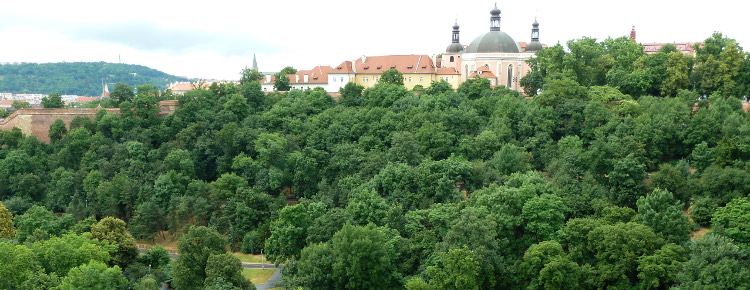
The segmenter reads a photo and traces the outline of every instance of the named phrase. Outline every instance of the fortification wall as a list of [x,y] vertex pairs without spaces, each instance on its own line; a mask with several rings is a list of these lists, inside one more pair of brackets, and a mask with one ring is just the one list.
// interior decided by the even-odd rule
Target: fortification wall
[[[20,109],[8,116],[7,118],[0,120],[0,130],[10,130],[17,126],[26,136],[35,136],[39,141],[50,143],[49,132],[49,127],[55,120],[60,119],[69,127],[70,122],[78,116],[84,116],[93,120],[97,112],[102,109],[92,108],[84,108],[80,109]],[[178,106],[178,101],[162,101],[160,104],[160,109],[159,116],[165,116],[174,113]],[[104,109],[109,113],[119,114],[121,109],[115,108]]]

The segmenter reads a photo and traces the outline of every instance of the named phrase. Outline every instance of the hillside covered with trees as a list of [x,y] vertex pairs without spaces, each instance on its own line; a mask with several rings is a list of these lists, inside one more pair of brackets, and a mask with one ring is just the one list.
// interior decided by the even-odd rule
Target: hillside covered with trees
[[[124,288],[153,289],[160,280],[178,289],[252,289],[238,274],[239,262],[227,250],[258,253],[263,249],[270,261],[284,264],[284,288],[312,289],[741,289],[750,287],[750,117],[743,109],[741,99],[750,84],[750,57],[732,40],[715,33],[695,57],[677,55],[668,47],[650,56],[625,37],[600,41],[587,38],[569,41],[565,50],[555,46],[540,51],[525,81],[533,99],[503,87],[491,88],[488,79],[470,79],[455,90],[446,82],[435,82],[428,88],[405,89],[397,72],[389,70],[377,85],[366,89],[350,82],[337,102],[321,89],[265,94],[256,79],[244,76],[240,84],[213,85],[181,95],[176,113],[160,119],[152,109],[157,99],[145,89],[120,104],[122,115],[99,113],[94,120],[80,119],[55,130],[52,144],[41,143],[14,130],[0,134],[0,201],[0,250],[0,269],[0,288],[75,288],[93,284]],[[161,248],[140,256],[133,253],[133,237],[147,241],[163,235],[176,237],[181,258],[169,262]]]
[[102,94],[103,82],[112,83],[124,83],[134,87],[146,84],[156,85],[159,89],[164,90],[168,84],[177,81],[187,81],[187,79],[167,74],[163,72],[140,65],[122,64],[99,62],[75,62],[71,63],[33,63],[0,65],[0,92],[23,93],[36,93],[43,94],[60,93],[65,95],[98,96]]

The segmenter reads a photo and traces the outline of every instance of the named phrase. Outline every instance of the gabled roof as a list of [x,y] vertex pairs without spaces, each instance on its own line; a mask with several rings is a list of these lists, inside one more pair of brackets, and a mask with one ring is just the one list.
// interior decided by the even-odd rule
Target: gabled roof
[[455,68],[447,67],[437,68],[437,74],[440,75],[460,75],[460,71],[459,73]]
[[[190,91],[196,89],[196,87],[194,83],[188,82],[176,82],[171,84],[166,88],[176,93]],[[209,85],[205,84],[203,85],[206,87]]]
[[476,71],[472,72],[472,74],[467,78],[472,78],[476,76],[478,76],[482,78],[496,78],[496,77],[489,68],[488,68],[484,66],[480,66]]
[[[333,72],[335,70],[329,66],[317,66],[310,70],[300,70],[295,74],[288,74],[287,77],[290,81],[290,84],[328,84],[328,74]],[[275,75],[270,75],[270,78],[265,78],[261,80],[261,84],[273,84],[276,78]],[[308,81],[305,81],[304,77],[306,74],[308,77]]]
[[335,67],[331,73],[340,74],[338,73],[345,74],[350,74],[354,73],[354,72],[351,61],[345,61],[339,65]]
[[354,72],[358,73],[379,74],[390,69],[395,69],[403,74],[418,73],[435,73],[435,67],[431,58],[427,55],[390,55],[388,56],[363,56],[354,61],[353,66]]

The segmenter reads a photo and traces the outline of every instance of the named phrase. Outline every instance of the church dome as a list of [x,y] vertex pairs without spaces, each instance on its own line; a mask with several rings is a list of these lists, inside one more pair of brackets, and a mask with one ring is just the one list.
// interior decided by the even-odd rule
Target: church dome
[[468,53],[519,53],[521,50],[517,43],[506,33],[501,31],[489,31],[475,38],[469,45],[466,51]]
[[543,49],[543,46],[541,42],[537,41],[530,41],[526,46],[525,51],[528,52],[538,51]]
[[446,49],[446,53],[459,53],[464,51],[464,48],[462,44],[458,43],[451,43]]

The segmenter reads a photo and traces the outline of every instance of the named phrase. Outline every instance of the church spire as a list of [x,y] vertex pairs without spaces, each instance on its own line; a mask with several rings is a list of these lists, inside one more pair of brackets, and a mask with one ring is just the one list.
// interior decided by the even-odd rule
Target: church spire
[[490,31],[500,31],[500,15],[501,11],[502,10],[498,9],[496,2],[494,8],[490,11],[491,15],[491,22]]
[[456,21],[452,28],[453,28],[452,35],[452,40],[451,44],[447,47],[446,52],[447,53],[459,53],[464,51],[463,45],[460,44],[459,37],[459,26],[457,23],[457,19]]
[[452,43],[459,43],[459,30],[460,26],[457,23],[457,19],[453,27],[452,36]]
[[257,72],[258,68],[257,62],[256,60],[256,56],[254,52],[252,65],[251,69],[256,70]]
[[531,40],[526,46],[525,49],[526,52],[532,52],[542,50],[543,46],[539,41],[539,22],[538,24],[536,17],[535,20],[533,24],[532,23]]

